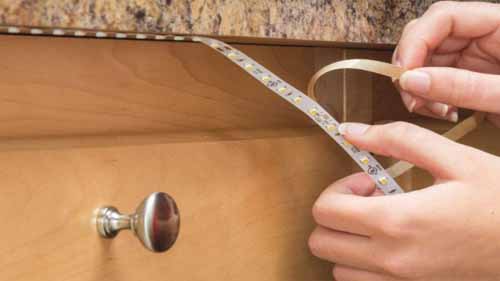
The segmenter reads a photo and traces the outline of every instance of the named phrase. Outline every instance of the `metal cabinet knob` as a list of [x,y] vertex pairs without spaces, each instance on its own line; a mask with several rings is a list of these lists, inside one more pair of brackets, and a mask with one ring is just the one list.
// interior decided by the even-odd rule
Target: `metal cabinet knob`
[[180,215],[176,203],[168,194],[160,192],[155,192],[148,196],[137,208],[135,213],[130,215],[121,214],[115,207],[107,206],[99,208],[97,212],[96,223],[98,233],[104,238],[114,238],[122,229],[131,229],[145,247],[154,252],[163,252],[168,250],[175,242],[178,236],[180,224]]

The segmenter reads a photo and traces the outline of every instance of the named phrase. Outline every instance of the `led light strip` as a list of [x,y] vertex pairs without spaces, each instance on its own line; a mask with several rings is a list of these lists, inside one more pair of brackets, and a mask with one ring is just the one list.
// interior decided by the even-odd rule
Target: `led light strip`
[[319,126],[349,154],[355,161],[374,181],[377,187],[385,194],[392,194],[403,193],[404,191],[369,152],[362,151],[345,140],[343,136],[338,132],[339,123],[322,107],[311,98],[283,80],[245,54],[223,42],[211,38],[195,36],[182,36],[166,34],[116,32],[93,30],[61,29],[57,28],[53,29],[10,26],[0,26],[0,33],[14,34],[63,36],[80,37],[150,40],[162,41],[166,40],[199,42],[211,48],[227,58],[240,67],[269,89],[290,103],[303,112]]
[[[367,71],[390,77],[396,82],[405,71],[403,68],[387,63],[378,61],[362,59],[351,59],[336,62],[325,66],[314,74],[309,83],[307,92],[310,97],[316,100],[315,89],[316,84],[323,75],[336,70],[345,69],[355,69]],[[458,140],[474,130],[484,121],[486,114],[482,112],[477,112],[452,128],[447,132],[443,134],[443,136],[454,141]],[[399,161],[385,171],[394,178],[396,178],[415,166],[412,164],[404,161]]]

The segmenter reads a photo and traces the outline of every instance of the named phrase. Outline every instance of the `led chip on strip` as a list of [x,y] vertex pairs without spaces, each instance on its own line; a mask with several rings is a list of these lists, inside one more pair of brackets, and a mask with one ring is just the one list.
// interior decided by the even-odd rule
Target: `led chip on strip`
[[385,177],[380,177],[378,180],[378,181],[380,184],[385,186],[386,185],[389,183],[388,179]]
[[43,34],[43,30],[39,29],[32,29],[31,28],[30,33],[36,35]]
[[331,124],[330,124],[326,126],[327,131],[331,132],[335,131],[337,127],[335,125]]
[[8,33],[20,33],[20,29],[16,27],[8,27]]
[[248,63],[246,64],[245,64],[244,68],[247,70],[252,70],[253,69],[253,65]]
[[78,30],[74,32],[74,36],[81,37],[86,35],[86,32]]
[[302,98],[298,96],[293,99],[295,103],[299,104],[302,100]]
[[342,143],[346,146],[351,146],[353,145],[346,140],[343,140]]
[[369,164],[369,159],[366,157],[362,157],[360,160],[361,163],[365,165]]
[[285,87],[280,87],[278,90],[278,91],[280,94],[284,94],[287,90],[287,88]]
[[215,48],[219,47],[219,44],[215,43],[211,43],[213,44],[209,45],[213,48]]
[[317,116],[318,114],[318,110],[315,108],[311,108],[309,111],[310,114],[314,116]]
[[264,82],[268,82],[272,79],[270,77],[266,75],[267,76],[264,76],[260,79]]
[[65,34],[63,30],[59,29],[54,29],[52,33],[52,34],[57,36],[61,36]]
[[230,52],[227,56],[230,58],[235,58],[237,56],[234,52]]
[[101,38],[107,37],[107,33],[103,32],[99,32],[101,31],[95,33],[95,35],[96,37]]

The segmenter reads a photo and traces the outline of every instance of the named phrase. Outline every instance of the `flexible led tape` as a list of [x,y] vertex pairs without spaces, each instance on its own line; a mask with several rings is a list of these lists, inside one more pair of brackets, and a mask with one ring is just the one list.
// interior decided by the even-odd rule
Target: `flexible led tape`
[[[0,33],[11,34],[40,35],[81,37],[128,39],[166,41],[164,40],[199,42],[211,48],[227,58],[272,91],[296,107],[309,117],[348,153],[361,168],[365,172],[372,178],[378,188],[385,194],[394,194],[405,192],[370,153],[359,149],[346,141],[338,131],[339,122],[332,117],[329,113],[314,100],[314,86],[316,82],[322,75],[334,70],[347,68],[367,70],[398,79],[403,70],[392,65],[374,61],[364,60],[354,60],[337,62],[321,69],[311,80],[308,91],[313,98],[306,95],[243,53],[223,42],[212,38],[196,36],[184,36],[164,34],[144,33],[120,32],[74,29],[46,28],[35,28],[15,26],[0,26]],[[396,164],[393,175],[397,176],[412,167],[409,163],[402,162]],[[460,129],[457,135],[464,134],[464,130]],[[475,129],[469,125],[470,130]]]
[[[335,62],[325,66],[315,73],[310,80],[308,87],[308,95],[316,101],[315,87],[318,80],[324,75],[335,70],[348,69],[354,69],[367,71],[390,77],[395,81],[398,80],[405,70],[401,68],[391,64],[377,61],[360,59],[352,59]],[[470,117],[466,119],[445,133],[444,132],[443,136],[452,140],[456,141],[463,137],[467,134],[474,130],[484,121],[486,114],[482,112],[476,112]],[[396,178],[415,166],[412,164],[404,161],[400,161],[387,169],[387,173],[394,178]]]

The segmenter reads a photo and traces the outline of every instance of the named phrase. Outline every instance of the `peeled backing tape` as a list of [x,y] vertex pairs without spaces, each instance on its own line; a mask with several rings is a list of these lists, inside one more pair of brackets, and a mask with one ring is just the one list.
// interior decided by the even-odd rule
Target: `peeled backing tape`
[[[315,87],[318,80],[324,75],[335,70],[348,69],[354,69],[367,71],[390,77],[394,81],[398,80],[405,70],[403,68],[387,63],[372,60],[356,59],[344,60],[327,65],[314,74],[309,83],[308,88],[308,95],[312,98],[316,100]],[[476,129],[485,117],[485,113],[477,112],[448,131],[443,136],[455,141],[463,137],[467,134]],[[399,161],[388,169],[387,170],[389,175],[396,178],[415,166],[413,164],[403,161]]]

